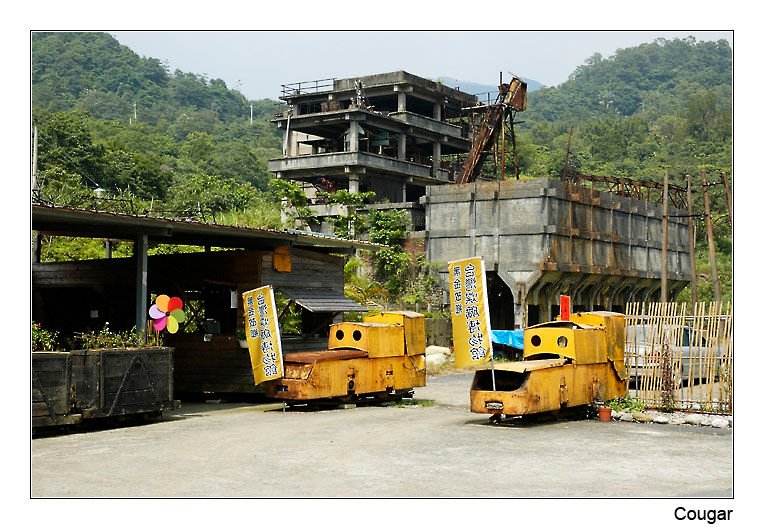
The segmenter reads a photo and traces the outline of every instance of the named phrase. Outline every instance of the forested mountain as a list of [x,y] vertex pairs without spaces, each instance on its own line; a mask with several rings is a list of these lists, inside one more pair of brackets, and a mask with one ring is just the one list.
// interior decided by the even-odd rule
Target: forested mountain
[[32,86],[33,122],[39,129],[39,180],[48,199],[75,205],[87,199],[89,190],[100,187],[114,197],[129,191],[133,208],[139,208],[142,199],[153,208],[182,212],[188,217],[191,211],[237,209],[262,198],[260,191],[267,190],[270,177],[266,169],[266,160],[280,154],[281,137],[268,119],[282,107],[281,103],[269,100],[249,101],[240,93],[227,87],[223,81],[177,70],[171,75],[157,59],[140,57],[106,33],[34,33],[32,39]]
[[[478,95],[490,93],[494,99],[497,96],[499,80],[498,78],[495,85],[482,84],[448,77],[441,77],[437,79],[447,86],[458,89],[469,94]],[[527,83],[529,93],[537,90],[543,87],[541,83],[537,81],[523,77],[523,81]],[[509,78],[504,81],[508,82]]]
[[[270,100],[249,101],[222,81],[178,70],[172,73],[157,59],[141,57],[106,33],[65,32],[32,34],[32,119],[39,131],[38,194],[44,201],[73,206],[94,206],[94,188],[105,189],[109,208],[135,212],[220,220],[269,227],[280,227],[277,197],[270,192],[266,161],[281,154],[281,135],[268,119],[284,108],[281,102]],[[558,87],[540,88],[528,94],[528,110],[518,115],[517,146],[522,176],[560,176],[566,161],[573,172],[661,181],[667,171],[673,183],[685,186],[687,174],[693,178],[697,211],[702,211],[699,171],[705,169],[713,183],[721,172],[732,177],[732,50],[727,42],[699,42],[689,38],[657,41],[618,51],[610,58],[594,54]],[[720,268],[730,276],[731,235],[723,187],[711,187],[716,239],[726,263]],[[729,296],[731,279],[722,279]]]
[[558,175],[564,166],[569,132],[573,128],[570,165],[580,172],[639,178],[661,179],[666,169],[677,182],[687,174],[697,174],[701,164],[710,170],[730,172],[732,160],[732,51],[727,41],[699,42],[691,37],[686,39],[664,40],[620,50],[607,60],[597,53],[579,67],[559,87],[543,88],[528,95],[528,110],[519,118],[524,122],[519,128],[519,142],[524,173]]

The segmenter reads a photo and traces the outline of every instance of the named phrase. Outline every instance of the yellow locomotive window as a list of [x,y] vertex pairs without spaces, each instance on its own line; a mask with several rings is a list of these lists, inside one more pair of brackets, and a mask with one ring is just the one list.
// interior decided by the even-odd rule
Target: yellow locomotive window
[[335,335],[338,340],[342,340],[344,337],[344,332],[340,329],[338,329],[335,334]]
[[362,334],[360,330],[354,330],[352,335],[354,340],[356,341],[360,341],[362,336]]
[[531,344],[536,347],[540,346],[541,344],[541,340],[540,336],[536,335],[533,335],[531,338]]
[[566,337],[564,336],[560,336],[557,341],[557,343],[558,347],[563,348],[567,347],[568,343],[568,341]]

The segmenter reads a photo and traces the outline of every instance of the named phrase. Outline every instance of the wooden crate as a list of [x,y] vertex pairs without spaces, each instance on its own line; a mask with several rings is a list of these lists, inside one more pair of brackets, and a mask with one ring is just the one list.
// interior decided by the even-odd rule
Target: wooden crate
[[71,352],[71,378],[75,393],[73,407],[82,414],[83,418],[94,418],[147,413],[156,413],[175,408],[177,404],[173,399],[173,349],[166,347],[153,348],[80,350]]
[[32,352],[32,380],[31,391],[32,427],[38,427],[77,423],[82,419],[81,415],[72,412],[71,361],[71,355],[66,352]]

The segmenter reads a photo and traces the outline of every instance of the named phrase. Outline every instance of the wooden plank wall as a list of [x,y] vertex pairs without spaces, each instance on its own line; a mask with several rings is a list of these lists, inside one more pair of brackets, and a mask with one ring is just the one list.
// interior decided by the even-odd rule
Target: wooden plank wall
[[289,250],[293,267],[291,272],[278,272],[273,268],[273,253],[262,253],[262,285],[272,285],[275,289],[281,286],[296,288],[329,288],[341,292],[344,288],[344,262],[343,257],[293,248]]

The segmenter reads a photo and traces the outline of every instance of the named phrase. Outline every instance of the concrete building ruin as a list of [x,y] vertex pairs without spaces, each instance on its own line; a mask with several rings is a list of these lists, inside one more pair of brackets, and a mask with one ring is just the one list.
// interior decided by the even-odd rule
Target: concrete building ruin
[[[319,219],[344,214],[340,207],[322,204],[319,192],[345,189],[354,192],[375,191],[377,203],[368,207],[404,209],[410,213],[412,238],[423,242],[427,261],[440,265],[442,284],[446,287],[447,262],[471,256],[483,256],[487,271],[492,327],[499,329],[519,328],[555,317],[560,293],[571,295],[575,310],[623,310],[629,301],[653,301],[660,297],[662,254],[662,208],[657,204],[556,179],[484,181],[455,185],[462,164],[477,137],[468,113],[480,104],[477,97],[401,71],[363,77],[283,85],[281,99],[288,103],[290,110],[272,120],[284,134],[284,158],[269,161],[268,168],[280,178],[303,182]],[[673,299],[690,280],[689,227],[684,211],[672,209],[669,220],[669,299]],[[332,231],[328,223],[311,227],[317,231]]]
[[[330,79],[282,86],[282,98],[289,106],[289,110],[272,120],[284,134],[283,158],[268,161],[268,169],[279,178],[300,181],[312,200],[314,212],[321,218],[341,214],[340,207],[323,204],[317,192],[344,189],[354,193],[372,191],[376,193],[376,207],[403,209],[410,213],[412,231],[424,230],[424,211],[419,201],[428,185],[441,185],[453,181],[455,172],[454,155],[467,153],[471,146],[471,132],[467,122],[462,119],[462,109],[477,104],[477,97],[443,85],[402,71],[347,79]],[[325,225],[315,231],[330,232],[330,227]]]
[[[625,311],[626,304],[633,301],[654,301],[660,298],[662,259],[662,206],[549,178],[539,178],[530,180],[511,180],[436,187],[429,187],[423,201],[426,205],[426,257],[429,262],[443,264],[453,260],[474,256],[482,256],[486,269],[493,328],[511,329],[550,320],[559,313],[558,302],[560,294],[570,295],[575,310],[606,310]],[[685,212],[670,207],[668,233],[669,299],[673,299],[690,281],[689,227]],[[447,270],[443,266],[442,283],[447,285]]]

